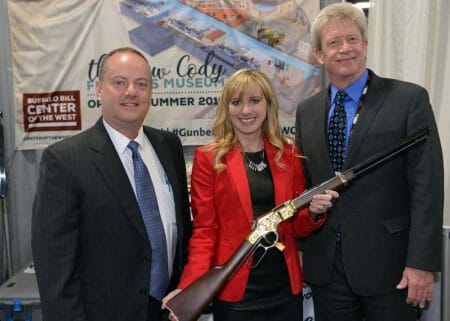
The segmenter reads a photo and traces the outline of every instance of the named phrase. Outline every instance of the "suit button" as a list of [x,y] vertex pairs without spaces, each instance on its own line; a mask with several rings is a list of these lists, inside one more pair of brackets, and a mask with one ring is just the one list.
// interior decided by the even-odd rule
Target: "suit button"
[[150,256],[147,256],[147,255],[143,257],[143,262],[146,263],[150,262]]
[[148,290],[145,288],[141,288],[139,292],[140,294],[144,296],[144,295],[147,296],[149,295]]

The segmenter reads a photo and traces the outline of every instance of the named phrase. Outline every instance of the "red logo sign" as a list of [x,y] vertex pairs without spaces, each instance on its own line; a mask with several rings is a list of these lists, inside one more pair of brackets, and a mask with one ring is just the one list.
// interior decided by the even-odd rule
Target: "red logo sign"
[[42,131],[53,131],[76,130],[81,130],[80,91],[58,91],[47,93],[27,93],[23,94],[23,108],[25,132]]

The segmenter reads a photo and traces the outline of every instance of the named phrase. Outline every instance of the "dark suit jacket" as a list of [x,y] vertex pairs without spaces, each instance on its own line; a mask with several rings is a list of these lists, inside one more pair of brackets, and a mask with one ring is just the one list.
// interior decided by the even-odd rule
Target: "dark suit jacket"
[[[45,150],[42,158],[40,176],[33,210],[32,233],[32,247],[43,312],[45,321],[103,321],[146,320],[151,256],[151,249],[133,190],[121,161],[100,119],[93,127],[80,134],[50,146]],[[186,256],[186,248],[191,229],[184,157],[181,144],[176,135],[144,126],[144,131],[152,144],[172,185],[175,203],[178,235],[177,249],[173,276],[171,282],[172,288],[177,284]]]
[[[245,238],[250,234],[254,218],[251,196],[244,161],[240,150],[236,145],[222,160],[227,167],[225,171],[217,172],[213,167],[214,152],[205,152],[203,147],[196,149],[191,179],[192,193],[192,211],[194,219],[194,225],[192,237],[189,243],[189,259],[184,269],[179,287],[184,288],[214,266],[223,265],[237,249]],[[265,139],[264,148],[268,158],[274,186],[275,204],[281,204],[297,196],[304,190],[304,177],[300,158],[296,149],[291,145],[286,145],[280,161],[285,164],[285,168],[280,167],[273,161],[278,150]],[[324,219],[314,223],[306,209],[298,213],[295,218],[282,223],[278,228],[279,238],[286,247],[283,252],[290,279],[292,293],[297,294],[302,290],[302,274],[295,241],[295,237],[305,237],[323,224]],[[242,264],[226,285],[219,295],[219,299],[231,302],[240,301],[244,295],[250,270],[250,264]]]
[[[325,225],[305,241],[303,258],[305,279],[313,284],[324,285],[330,282],[336,239],[335,230],[340,226],[342,237],[343,261],[350,286],[357,295],[375,295],[393,291],[400,280],[405,266],[431,271],[438,271],[440,267],[443,202],[443,165],[442,154],[435,122],[427,93],[422,87],[406,82],[378,77],[370,71],[372,76],[366,98],[362,107],[358,122],[354,128],[343,169],[347,169],[407,137],[420,127],[429,126],[432,131],[427,141],[358,179],[344,191],[329,213]],[[316,185],[334,175],[328,154],[326,133],[327,129],[327,116],[330,103],[329,90],[325,90],[298,105],[296,117],[296,140],[300,150],[307,158],[305,165],[310,185]]]

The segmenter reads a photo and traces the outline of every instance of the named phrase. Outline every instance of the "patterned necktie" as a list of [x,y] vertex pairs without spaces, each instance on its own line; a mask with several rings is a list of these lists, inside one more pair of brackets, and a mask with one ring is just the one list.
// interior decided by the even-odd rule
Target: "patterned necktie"
[[345,159],[346,153],[346,143],[345,145],[346,135],[347,119],[344,104],[344,100],[346,96],[345,91],[338,91],[335,98],[336,103],[335,108],[329,122],[328,131],[328,142],[329,154],[333,167],[336,172],[340,172]]
[[150,242],[152,253],[150,277],[150,295],[159,300],[163,298],[168,288],[169,283],[167,247],[165,235],[154,188],[150,175],[138,151],[139,145],[136,141],[130,141],[128,147],[132,152],[137,200],[146,229],[148,237]]

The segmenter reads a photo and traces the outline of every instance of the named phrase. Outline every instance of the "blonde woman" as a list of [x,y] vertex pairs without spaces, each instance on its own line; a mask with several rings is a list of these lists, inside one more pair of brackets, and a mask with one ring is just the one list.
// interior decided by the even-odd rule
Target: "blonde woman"
[[[163,303],[176,294],[214,266],[224,264],[249,233],[255,218],[287,200],[294,198],[304,190],[305,182],[300,157],[295,146],[281,134],[278,117],[278,105],[275,92],[270,80],[263,72],[243,68],[230,77],[224,86],[213,128],[215,141],[196,150],[191,178],[192,194],[193,233],[189,245],[188,262],[184,269],[178,288],[164,299]],[[237,270],[213,304],[214,321],[247,321],[252,320],[293,321],[302,319],[301,291],[302,287],[302,274],[295,241],[299,237],[306,237],[324,223],[326,210],[331,204],[331,199],[338,196],[333,190],[316,197],[308,208],[298,213],[294,219],[280,224],[278,231],[280,240],[285,246],[283,253],[274,247],[265,252],[259,251]],[[170,314],[171,320],[176,320],[176,316]]]

